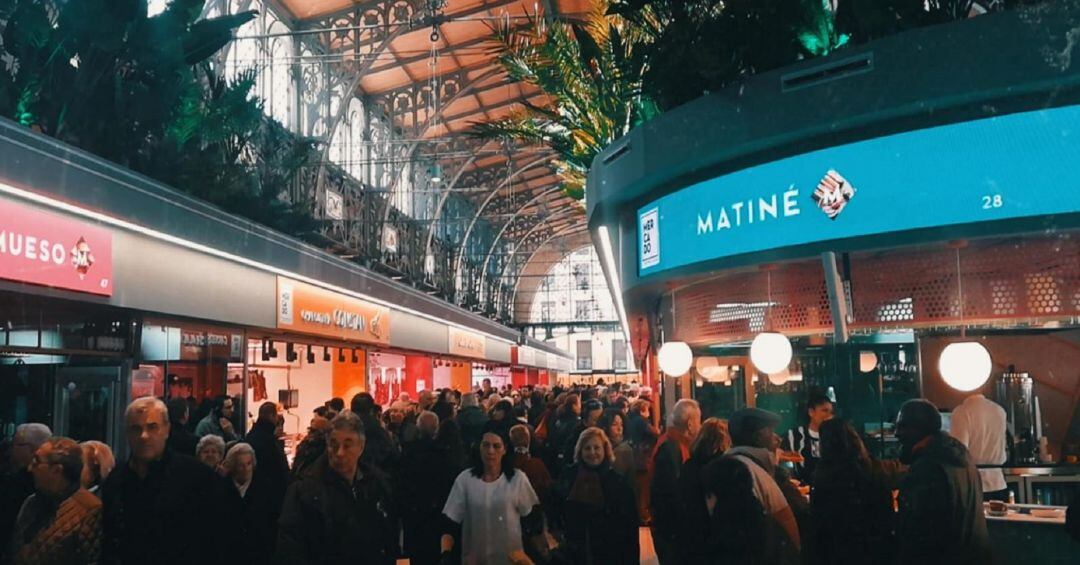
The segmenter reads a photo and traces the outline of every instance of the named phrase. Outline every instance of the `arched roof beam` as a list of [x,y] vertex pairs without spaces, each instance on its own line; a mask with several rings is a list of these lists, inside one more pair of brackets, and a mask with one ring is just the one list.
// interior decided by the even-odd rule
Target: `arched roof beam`
[[482,214],[484,210],[497,193],[516,177],[533,168],[545,164],[549,161],[550,156],[545,155],[530,162],[512,173],[489,192],[477,210],[467,227],[459,247],[459,252],[455,260],[454,272],[455,280],[455,288],[460,286],[461,267],[467,246],[469,238],[477,221]]

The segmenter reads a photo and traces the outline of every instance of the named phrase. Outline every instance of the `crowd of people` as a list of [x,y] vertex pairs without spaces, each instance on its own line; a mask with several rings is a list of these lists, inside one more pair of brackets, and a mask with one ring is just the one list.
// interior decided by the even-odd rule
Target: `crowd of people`
[[904,451],[900,462],[871,458],[854,426],[833,416],[831,400],[816,396],[807,403],[807,423],[781,440],[778,415],[755,407],[736,410],[729,419],[705,418],[695,400],[678,400],[661,427],[649,389],[626,386],[527,387],[497,390],[486,381],[479,389],[426,391],[381,408],[368,393],[329,400],[313,413],[308,431],[288,462],[278,405],[266,402],[246,435],[233,423],[234,401],[223,396],[193,424],[186,401],[140,398],[129,404],[124,417],[128,459],[115,464],[108,445],[53,436],[42,423],[18,427],[0,501],[0,532],[9,542],[1,551],[5,563],[25,564],[386,563],[405,557],[415,564],[638,563],[640,528],[647,526],[660,563],[798,564],[989,563],[990,556],[980,477],[964,445],[941,430],[940,412],[926,400],[908,401],[901,410],[896,430]]

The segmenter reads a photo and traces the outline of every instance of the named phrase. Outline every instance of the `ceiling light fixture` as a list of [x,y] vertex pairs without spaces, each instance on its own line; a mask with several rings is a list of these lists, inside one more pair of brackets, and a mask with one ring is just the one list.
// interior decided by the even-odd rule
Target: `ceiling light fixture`
[[966,340],[966,327],[964,321],[964,304],[960,256],[960,249],[966,246],[966,242],[960,241],[950,244],[955,249],[957,280],[957,290],[961,341],[948,344],[943,350],[939,358],[938,367],[944,381],[951,387],[959,391],[968,392],[982,387],[990,377],[993,367],[991,357],[987,349],[979,342]]
[[658,361],[660,369],[667,375],[676,377],[686,374],[689,370],[693,362],[693,357],[691,349],[687,343],[679,341],[670,341],[663,344],[658,352]]
[[[791,361],[793,354],[793,350],[790,342],[787,337],[780,333],[771,330],[772,325],[771,312],[773,302],[771,292],[771,278],[772,266],[766,266],[767,278],[768,300],[765,313],[764,326],[765,330],[756,336],[751,344],[750,355],[752,363],[758,370],[767,375],[779,374],[787,368]],[[786,383],[786,374],[783,379]]]

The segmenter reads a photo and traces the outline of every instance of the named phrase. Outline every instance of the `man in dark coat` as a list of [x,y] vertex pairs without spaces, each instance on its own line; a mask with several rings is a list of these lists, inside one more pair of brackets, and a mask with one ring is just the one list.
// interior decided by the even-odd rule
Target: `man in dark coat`
[[467,452],[473,452],[480,439],[489,418],[479,406],[476,393],[468,392],[462,395],[461,407],[457,415],[457,423]]
[[283,443],[276,437],[277,405],[272,402],[264,402],[259,408],[257,421],[252,427],[247,436],[245,441],[253,449],[258,463],[255,474],[259,476],[263,486],[269,491],[275,510],[275,515],[280,509],[280,505],[288,485],[290,473]]
[[690,448],[701,426],[701,413],[697,402],[689,399],[681,399],[673,407],[670,426],[661,438],[652,458],[652,473],[650,483],[650,508],[653,519],[652,534],[660,563],[664,565],[676,565],[681,563],[681,551],[678,540],[681,534],[684,512],[679,486],[682,469],[690,454]]
[[923,399],[913,399],[903,404],[897,421],[896,434],[902,445],[902,460],[912,466],[900,485],[897,536],[900,563],[947,564],[951,565],[989,563],[992,559],[986,523],[983,511],[980,477],[964,445],[941,430],[941,415],[933,404]]
[[381,423],[376,413],[376,405],[373,397],[368,393],[359,393],[352,398],[350,408],[352,412],[360,418],[366,437],[366,443],[363,453],[363,463],[377,468],[385,473],[392,473],[396,468],[399,453],[389,433]]
[[365,446],[365,431],[359,417],[351,412],[342,412],[331,423],[326,456],[317,461],[308,475],[293,483],[288,489],[278,526],[276,561],[284,565],[311,565],[329,563],[353,563],[393,565],[398,553],[398,530],[390,487],[385,475],[378,469],[361,461]]
[[404,529],[404,542],[407,556],[412,564],[418,565],[437,564],[440,558],[440,539],[443,532],[442,511],[454,482],[462,468],[452,464],[450,451],[448,447],[436,439],[440,424],[438,415],[426,410],[417,417],[419,439],[406,444],[400,466],[396,491]]
[[166,443],[170,430],[166,405],[156,398],[146,397],[132,401],[125,413],[125,430],[131,454],[127,462],[119,465],[111,472],[101,489],[103,502],[103,538],[102,563],[109,565],[132,565],[152,562],[163,565],[209,564],[222,562],[225,545],[223,511],[224,482],[212,470],[194,458],[167,450]]
[[584,402],[582,408],[581,418],[575,427],[563,440],[563,444],[561,447],[561,460],[563,466],[570,466],[574,461],[574,454],[578,440],[582,432],[587,428],[597,426],[604,409],[602,403],[596,399]]
[[166,447],[177,453],[195,457],[198,438],[187,428],[190,412],[188,401],[182,398],[173,398],[167,403],[170,425],[170,432]]
[[36,452],[51,436],[51,430],[43,424],[37,423],[20,424],[14,435],[11,452],[11,465],[0,479],[0,557],[4,556],[9,549],[6,543],[10,540],[16,522],[16,518],[25,500],[34,493],[34,482],[28,467]]

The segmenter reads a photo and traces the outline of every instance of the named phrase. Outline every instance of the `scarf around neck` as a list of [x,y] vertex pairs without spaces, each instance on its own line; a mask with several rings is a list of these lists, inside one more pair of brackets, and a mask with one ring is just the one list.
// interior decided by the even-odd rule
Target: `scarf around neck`
[[583,464],[579,468],[567,498],[568,501],[580,503],[593,510],[601,510],[604,506],[604,498],[600,474],[603,467],[589,468]]

